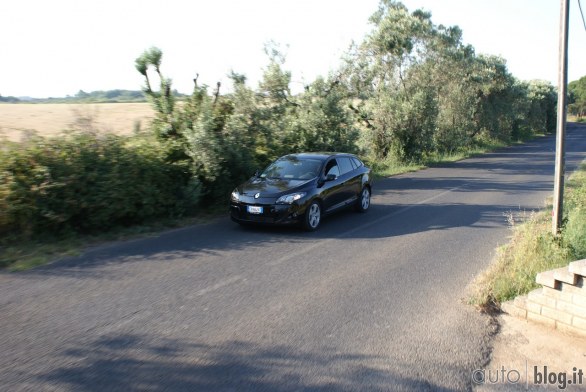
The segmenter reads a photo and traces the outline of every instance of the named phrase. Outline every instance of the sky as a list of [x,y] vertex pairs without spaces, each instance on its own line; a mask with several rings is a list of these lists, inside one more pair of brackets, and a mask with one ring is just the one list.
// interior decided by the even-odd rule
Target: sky
[[[292,72],[292,90],[299,90],[320,75],[325,76],[340,65],[340,59],[353,40],[359,43],[371,29],[368,19],[378,8],[378,0],[137,0],[0,0],[0,96],[62,97],[84,91],[119,89],[139,90],[143,84],[142,76],[134,69],[134,60],[145,50],[155,45],[163,51],[162,73],[173,80],[173,87],[184,93],[191,93],[194,77],[199,73],[199,83],[214,86],[219,80],[225,86],[230,84],[226,75],[232,70],[248,77],[249,85],[255,87],[268,61],[264,49],[266,42],[275,41],[287,56],[284,68]],[[463,42],[475,47],[477,53],[502,56],[507,62],[509,71],[520,80],[543,79],[557,86],[560,7],[560,0],[403,0],[410,11],[421,8],[432,13],[432,21],[437,25],[458,25],[463,31]],[[576,80],[586,75],[586,30],[581,19],[577,0],[570,0],[569,81]]]

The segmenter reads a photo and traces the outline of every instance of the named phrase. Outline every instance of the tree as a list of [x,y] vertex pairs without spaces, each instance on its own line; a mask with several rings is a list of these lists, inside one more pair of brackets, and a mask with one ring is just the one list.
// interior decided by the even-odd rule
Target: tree
[[79,99],[84,99],[89,97],[90,95],[82,90],[79,90],[75,97]]
[[15,97],[11,96],[3,97],[0,93],[0,102],[17,103],[21,100]]
[[[240,132],[246,133],[247,101],[243,102],[221,95],[219,82],[213,93],[209,95],[207,86],[198,84],[198,78],[194,78],[194,88],[192,93],[181,107],[176,107],[171,88],[171,80],[164,78],[161,71],[162,51],[156,48],[151,48],[140,56],[136,61],[136,69],[146,78],[144,91],[153,105],[156,115],[153,125],[155,133],[167,149],[167,160],[177,166],[183,167],[186,174],[186,186],[197,187],[201,184],[203,199],[214,200],[225,195],[238,183],[251,174],[254,161],[251,151],[253,147],[249,137],[245,136],[246,143],[242,143]],[[240,99],[247,95],[243,76],[233,74],[236,93]],[[160,80],[160,89],[154,92],[148,72],[152,66]]]
[[285,141],[291,130],[291,123],[296,114],[298,104],[290,91],[291,73],[282,68],[287,56],[281,52],[276,44],[271,42],[265,46],[265,52],[269,58],[269,62],[264,70],[263,75],[255,94],[255,108],[254,113],[255,121],[256,147],[259,160],[265,164],[277,157],[292,151]]
[[[161,64],[163,54],[161,50],[155,47],[151,47],[135,60],[135,68],[145,77],[145,84],[143,91],[155,109],[155,119],[154,124],[157,135],[162,138],[180,138],[178,127],[177,118],[175,115],[175,98],[171,90],[172,80],[164,77],[161,72]],[[153,90],[151,80],[149,76],[149,69],[153,67],[159,80],[159,91]]]
[[354,53],[345,71],[348,86],[354,97],[351,107],[364,126],[370,140],[373,154],[376,159],[384,159],[389,155],[400,161],[418,160],[428,151],[433,148],[432,142],[438,108],[436,93],[430,79],[430,75],[426,69],[426,62],[436,55],[440,39],[448,41],[447,33],[436,28],[431,21],[431,15],[420,10],[410,13],[403,4],[390,0],[382,0],[378,11],[369,19],[374,27],[363,43],[354,48]]
[[355,126],[352,114],[348,109],[347,98],[348,94],[343,85],[336,78],[325,79],[320,77],[306,88],[305,92],[298,97],[296,115],[291,125],[291,130],[285,143],[297,151],[324,151],[357,152],[358,148],[356,143],[358,138],[358,130]]
[[586,114],[586,75],[578,80],[570,82],[568,86],[569,98],[570,103],[569,108],[570,114],[577,116],[580,118],[584,117]]
[[[391,159],[401,161],[419,161],[434,153],[451,153],[488,140],[510,141],[535,130],[549,130],[552,123],[551,102],[547,85],[542,95],[531,97],[536,86],[522,86],[508,71],[505,61],[500,57],[476,55],[473,47],[462,44],[462,32],[457,26],[447,27],[433,24],[429,13],[419,10],[410,13],[402,3],[391,0],[381,0],[379,10],[369,19],[374,27],[361,44],[353,46],[346,65],[343,69],[344,81],[352,98],[350,106],[367,137],[370,152],[374,159]],[[542,111],[540,116],[530,108],[540,106]]]
[[538,80],[527,82],[527,91],[525,96],[529,106],[526,113],[526,126],[533,131],[543,133],[550,133],[555,132],[557,115],[557,90],[550,82]]

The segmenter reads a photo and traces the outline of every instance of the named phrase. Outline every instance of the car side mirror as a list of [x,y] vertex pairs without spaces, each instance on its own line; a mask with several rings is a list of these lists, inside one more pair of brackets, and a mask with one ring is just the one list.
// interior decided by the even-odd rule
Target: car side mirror
[[325,181],[328,182],[328,181],[332,181],[336,180],[337,176],[334,174],[329,174],[327,175],[326,176]]

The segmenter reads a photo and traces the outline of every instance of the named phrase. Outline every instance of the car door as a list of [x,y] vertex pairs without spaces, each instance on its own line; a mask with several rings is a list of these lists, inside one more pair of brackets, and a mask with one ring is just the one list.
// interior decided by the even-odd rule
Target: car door
[[343,190],[341,192],[343,195],[343,199],[346,203],[350,203],[356,200],[361,190],[361,177],[359,176],[352,163],[350,157],[336,157],[340,170],[340,179],[342,183]]
[[[344,204],[344,186],[340,176],[340,172],[338,164],[335,158],[331,158],[324,167],[322,175],[322,181],[324,181],[320,195],[323,205],[325,211],[328,212]],[[328,174],[334,174],[336,178],[330,181],[325,181]]]

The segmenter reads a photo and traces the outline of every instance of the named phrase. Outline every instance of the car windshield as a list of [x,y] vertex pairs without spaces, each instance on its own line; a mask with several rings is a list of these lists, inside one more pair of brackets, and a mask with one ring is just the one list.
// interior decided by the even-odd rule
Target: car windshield
[[292,156],[288,156],[279,159],[266,168],[260,176],[262,178],[296,180],[308,180],[317,177],[320,168],[322,163],[320,160],[316,159],[301,158]]

